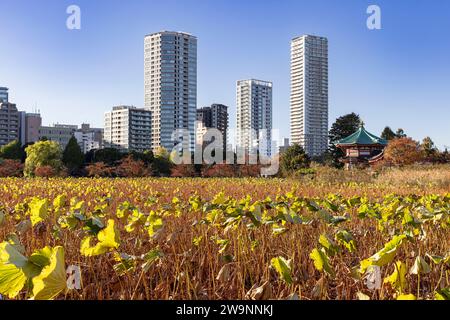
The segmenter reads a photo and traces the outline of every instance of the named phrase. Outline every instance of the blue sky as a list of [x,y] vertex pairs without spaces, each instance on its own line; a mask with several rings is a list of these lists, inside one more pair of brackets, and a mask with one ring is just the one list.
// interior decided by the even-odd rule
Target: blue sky
[[[289,137],[289,87],[290,39],[303,34],[314,34],[329,37],[330,125],[339,116],[353,111],[361,115],[368,129],[378,135],[387,124],[394,129],[403,128],[407,134],[418,140],[430,135],[440,148],[450,144],[450,1],[444,0],[387,1],[343,0],[336,1],[250,0],[127,0],[69,0],[0,0],[0,86],[10,87],[10,99],[23,110],[32,111],[37,106],[40,110],[45,124],[60,123],[78,124],[88,122],[98,126],[103,126],[103,113],[118,104],[130,104],[143,107],[143,39],[145,34],[163,30],[186,31],[198,37],[198,107],[216,102],[230,105],[230,126],[235,127],[235,86],[238,79],[253,78],[272,81],[274,85],[273,98],[274,128],[280,128],[282,136]],[[368,30],[366,26],[366,10],[369,4],[379,4],[382,14],[382,30]],[[82,15],[81,30],[71,31],[66,28],[66,7],[72,4],[80,5]]]

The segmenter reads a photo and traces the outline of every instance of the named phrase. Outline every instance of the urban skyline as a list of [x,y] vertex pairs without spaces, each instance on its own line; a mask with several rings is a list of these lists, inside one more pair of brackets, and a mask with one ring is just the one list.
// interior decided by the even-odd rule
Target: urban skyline
[[[446,105],[448,92],[444,90],[446,76],[450,70],[448,60],[449,44],[441,40],[443,31],[449,22],[439,18],[448,4],[419,4],[412,9],[404,2],[391,3],[384,1],[378,1],[383,13],[383,30],[370,31],[365,27],[367,3],[355,6],[345,2],[337,6],[325,1],[314,3],[285,1],[282,5],[269,3],[257,8],[258,13],[270,13],[278,23],[269,27],[242,19],[236,27],[218,31],[211,21],[219,22],[229,16],[232,5],[221,3],[217,4],[222,10],[211,11],[204,3],[194,9],[185,4],[183,13],[177,11],[179,4],[174,2],[152,3],[153,12],[160,13],[150,23],[140,19],[148,4],[138,2],[123,9],[125,13],[141,11],[131,23],[117,28],[106,20],[108,15],[98,16],[100,5],[82,1],[78,2],[83,11],[83,26],[79,32],[56,27],[65,17],[56,16],[66,5],[41,7],[31,3],[24,8],[23,4],[5,1],[3,8],[10,13],[0,23],[11,50],[0,53],[1,60],[8,62],[0,65],[0,84],[12,88],[10,99],[24,110],[40,107],[45,124],[60,122],[66,123],[73,119],[78,123],[90,121],[94,126],[102,125],[102,113],[115,105],[126,104],[144,107],[140,94],[142,86],[142,62],[139,51],[142,47],[142,36],[149,32],[163,29],[186,30],[200,38],[198,76],[198,106],[219,102],[230,106],[230,119],[235,118],[235,79],[251,77],[271,80],[274,84],[274,128],[281,128],[281,137],[290,137],[289,128],[286,124],[289,113],[289,42],[293,37],[303,34],[325,35],[329,40],[330,60],[330,104],[329,125],[340,115],[353,111],[360,114],[372,132],[380,132],[387,124],[395,129],[401,127],[417,141],[429,134],[441,149],[449,143],[448,133],[442,130],[449,111]],[[109,50],[114,43],[108,35],[99,41],[89,41],[89,51],[84,47],[87,39],[97,40],[99,30],[107,35],[107,28],[112,28],[126,51]],[[427,48],[414,46],[408,34],[425,35],[429,40]],[[172,26],[167,27],[166,16],[162,8],[170,7],[176,18]],[[411,18],[423,16],[425,25],[411,23],[403,18],[405,9]],[[263,38],[272,39],[272,45],[263,47],[257,55],[250,48],[258,48]],[[242,29],[242,23],[250,31],[263,30],[250,36],[233,32]],[[243,4],[239,16],[255,9],[251,4]],[[27,62],[25,52],[33,52],[33,66]],[[57,112],[63,107],[73,111],[76,104],[76,114]],[[30,28],[30,24],[41,24],[45,29]],[[428,112],[417,117],[425,105]],[[41,41],[23,41],[25,36]],[[300,7],[302,13],[293,15]],[[102,22],[105,27],[96,30]],[[89,113],[94,111],[97,116],[92,117]],[[309,12],[314,19],[307,18]],[[437,14],[430,20],[431,13]],[[25,69],[27,76],[21,76]]]

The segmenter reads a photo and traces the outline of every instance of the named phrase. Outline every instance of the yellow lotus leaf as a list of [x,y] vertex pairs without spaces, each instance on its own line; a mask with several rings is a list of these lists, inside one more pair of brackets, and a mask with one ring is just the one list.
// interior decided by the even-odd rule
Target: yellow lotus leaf
[[119,234],[115,227],[115,222],[111,218],[108,222],[107,227],[99,232],[97,236],[99,242],[93,247],[91,247],[90,242],[93,237],[87,237],[82,240],[80,252],[84,255],[87,256],[95,256],[103,254],[107,252],[112,249],[117,249],[120,244]]
[[42,199],[34,198],[30,203],[29,205],[30,209],[30,219],[33,227],[34,226],[48,217],[48,200],[46,199]]
[[27,279],[26,275],[23,268],[26,267],[28,262],[26,257],[25,257],[11,244],[7,242],[0,243],[0,294],[6,295],[10,298],[16,297],[20,292],[24,286]]
[[407,272],[407,268],[406,264],[400,261],[397,261],[394,267],[394,272],[388,277],[384,278],[384,283],[391,283],[392,287],[402,292],[406,287],[407,282],[405,277]]
[[287,260],[284,258],[280,256],[281,257],[272,258],[271,261],[271,265],[277,272],[283,281],[284,280],[287,284],[292,284],[293,282],[291,271],[291,260]]
[[372,265],[381,267],[389,263],[394,259],[398,249],[403,242],[406,237],[405,235],[398,235],[400,236],[395,235],[392,240],[385,244],[384,248],[382,249],[372,256],[360,262],[360,269],[361,273],[365,273],[368,267]]
[[50,259],[50,264],[43,268],[41,274],[33,278],[33,300],[51,300],[57,297],[63,291],[67,290],[66,274],[65,267],[64,255],[64,251],[63,247],[59,246],[52,249],[52,253]]
[[397,300],[417,300],[417,298],[412,294],[406,294],[404,295],[399,295],[397,298]]
[[59,209],[63,207],[66,203],[66,196],[63,194],[61,194],[54,199],[53,203],[53,207],[58,210]]

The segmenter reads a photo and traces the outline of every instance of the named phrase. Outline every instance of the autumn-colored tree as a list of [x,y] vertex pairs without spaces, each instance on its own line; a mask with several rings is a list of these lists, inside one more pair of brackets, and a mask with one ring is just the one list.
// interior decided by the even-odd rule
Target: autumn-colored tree
[[173,166],[171,170],[171,177],[192,177],[196,176],[196,171],[194,165],[190,164],[181,164],[179,165]]
[[95,163],[90,165],[86,167],[87,175],[90,177],[110,177],[113,175],[114,169],[103,162],[97,162]]
[[34,171],[34,175],[37,177],[46,177],[44,178],[55,177],[57,174],[57,172],[52,166],[48,165],[44,165],[46,166],[41,166],[37,167]]
[[149,173],[147,168],[142,160],[134,160],[132,156],[131,155],[120,161],[122,162],[117,166],[116,170],[116,174],[121,177],[143,177],[148,175]]
[[7,159],[3,160],[0,160],[0,177],[19,177],[23,175],[23,165],[20,161],[16,160]]
[[202,170],[202,176],[205,177],[234,177],[238,175],[234,166],[229,164],[215,164],[213,165],[207,166],[205,165]]
[[420,149],[419,143],[408,137],[404,137],[402,138],[398,138],[391,141],[389,143],[385,150],[384,159],[389,163],[396,165],[406,165],[413,164],[423,159],[423,155]]
[[245,165],[239,165],[238,168],[238,176],[241,177],[259,177],[261,176],[261,172],[262,166],[257,164],[251,164],[253,165],[247,164]]

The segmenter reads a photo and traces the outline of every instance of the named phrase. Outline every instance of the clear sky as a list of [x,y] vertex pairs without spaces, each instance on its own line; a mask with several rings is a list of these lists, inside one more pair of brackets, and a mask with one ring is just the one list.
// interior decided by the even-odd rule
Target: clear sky
[[[114,105],[125,104],[143,106],[143,39],[146,34],[163,30],[185,31],[198,37],[198,107],[216,102],[231,106],[230,125],[235,126],[235,88],[237,79],[254,78],[272,81],[274,85],[273,104],[274,128],[280,128],[282,136],[289,137],[290,51],[290,39],[303,34],[313,34],[329,37],[329,95],[330,125],[339,116],[353,111],[361,115],[369,131],[379,135],[384,127],[389,124],[394,130],[400,127],[409,135],[418,140],[429,135],[441,149],[450,142],[450,0],[370,0],[309,1],[295,0],[112,0],[39,0],[0,0],[0,86],[10,87],[10,100],[24,110],[31,112],[36,106],[41,112],[44,124],[62,123],[77,124],[86,122],[103,127],[103,113]],[[367,7],[371,4],[379,4],[382,14],[382,30],[370,30],[366,27]],[[66,9],[71,3],[81,7],[81,30],[67,30],[66,25]]]

